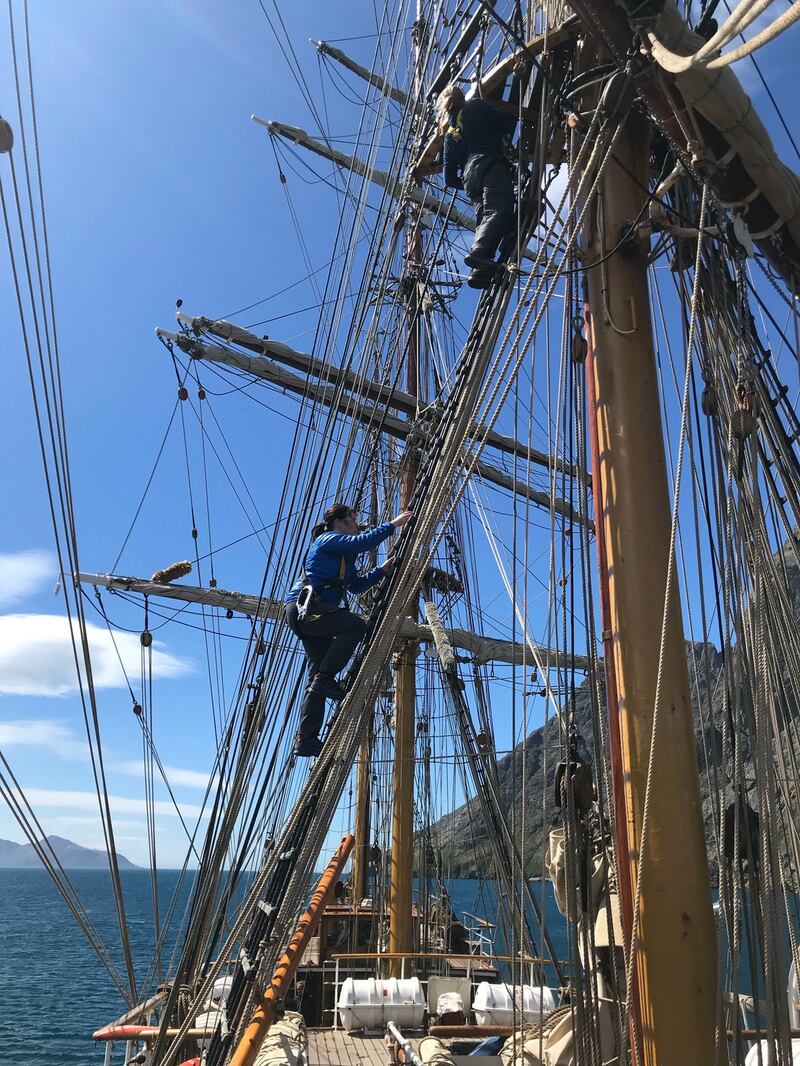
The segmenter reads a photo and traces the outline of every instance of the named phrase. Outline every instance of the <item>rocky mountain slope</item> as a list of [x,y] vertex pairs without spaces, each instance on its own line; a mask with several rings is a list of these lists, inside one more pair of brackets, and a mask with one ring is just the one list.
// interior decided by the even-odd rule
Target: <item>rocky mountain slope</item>
[[[560,812],[555,804],[555,776],[559,762],[565,757],[562,734],[557,722],[551,720],[548,726],[534,730],[523,744],[497,762],[503,807],[508,812],[515,811],[517,840],[522,837],[528,877],[545,876],[544,857],[550,828],[560,823]],[[711,793],[713,776],[707,768],[719,765],[722,757],[723,673],[723,655],[711,645],[687,644],[695,707],[695,731],[706,834],[709,845],[714,838]],[[432,828],[432,838],[441,855],[444,869],[459,877],[485,876],[490,854],[483,830],[478,802],[471,800],[437,822]],[[595,764],[592,720],[590,683],[588,679],[576,690],[574,703],[579,755]],[[800,606],[800,573],[793,565],[790,574],[790,585],[796,612]],[[752,776],[748,738],[741,737],[746,777]],[[698,705],[712,710],[701,727]],[[524,829],[519,830],[524,792]],[[601,706],[605,707],[605,694],[601,683]],[[734,648],[734,667],[736,671],[738,655]]]

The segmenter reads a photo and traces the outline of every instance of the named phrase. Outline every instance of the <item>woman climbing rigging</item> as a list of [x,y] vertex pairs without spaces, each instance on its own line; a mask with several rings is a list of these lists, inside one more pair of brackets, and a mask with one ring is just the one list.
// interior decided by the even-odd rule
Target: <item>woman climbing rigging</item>
[[318,736],[323,723],[325,698],[340,701],[346,692],[336,679],[336,674],[346,665],[366,630],[366,622],[362,616],[351,611],[341,602],[348,592],[359,593],[372,587],[388,574],[394,563],[393,557],[364,574],[357,574],[355,563],[357,557],[380,544],[411,519],[412,512],[404,511],[391,520],[370,529],[360,530],[353,508],[337,502],[325,512],[323,521],[312,530],[312,542],[304,558],[303,572],[286,597],[285,613],[288,626],[302,641],[309,666],[309,681],[300,710],[299,730],[294,751],[299,757],[313,757],[319,754],[322,746]]

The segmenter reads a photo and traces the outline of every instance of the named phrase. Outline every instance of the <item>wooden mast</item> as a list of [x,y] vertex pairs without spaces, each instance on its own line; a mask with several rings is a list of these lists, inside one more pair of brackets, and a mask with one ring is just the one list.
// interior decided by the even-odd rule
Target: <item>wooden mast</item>
[[[587,260],[590,264],[608,255],[604,269],[587,270],[593,328],[595,417],[599,466],[594,473],[595,502],[607,560],[610,619],[617,684],[631,884],[636,887],[660,648],[670,539],[671,512],[647,286],[647,240],[640,239],[613,255],[624,225],[637,216],[649,181],[649,126],[633,112],[627,118],[601,181],[599,224],[592,217]],[[671,1066],[714,1062],[717,956],[679,590],[674,580],[667,623],[647,840],[643,859],[636,975],[643,1065]]]
[[[369,860],[371,849],[371,787],[372,765],[371,754],[374,741],[374,708],[365,732],[360,741],[356,772],[356,790],[355,835],[357,843],[353,854],[352,885],[352,902],[357,905],[365,898],[369,896]],[[376,460],[373,466],[370,494],[370,511],[369,522],[372,527],[378,524],[379,513],[378,506],[378,469]],[[377,551],[373,550],[370,555],[370,562],[373,567],[377,564]]]
[[[397,649],[394,673],[395,695],[395,746],[393,770],[393,801],[389,902],[389,952],[399,954],[414,952],[414,932],[412,918],[413,874],[414,859],[413,804],[416,692],[416,659],[419,644],[404,640]],[[407,359],[407,392],[416,398],[419,392],[420,312],[418,277],[422,250],[419,208],[413,207],[407,241],[405,272],[408,279],[407,320],[408,324]],[[414,100],[420,100],[422,87],[421,53],[420,42],[424,24],[421,15],[421,0],[417,0],[416,19],[412,30],[414,65]],[[415,488],[418,465],[416,455],[407,453],[400,495],[401,511],[410,505]],[[403,972],[403,959],[391,958],[390,975],[399,978]],[[416,623],[418,618],[417,597],[409,607],[409,614]]]

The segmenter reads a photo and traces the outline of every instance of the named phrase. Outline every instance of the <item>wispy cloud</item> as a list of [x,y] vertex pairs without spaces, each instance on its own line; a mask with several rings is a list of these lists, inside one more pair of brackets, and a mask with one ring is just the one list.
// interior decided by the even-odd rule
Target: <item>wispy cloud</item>
[[[35,811],[41,808],[55,808],[65,811],[98,811],[98,799],[94,792],[25,787],[24,794]],[[112,814],[132,814],[144,816],[148,811],[146,800],[110,794],[109,799]],[[174,818],[178,818],[178,812],[172,802],[155,800],[153,804],[154,813],[158,816]],[[199,805],[179,803],[180,811],[185,820],[208,816]],[[22,798],[16,790],[12,790],[16,798]]]
[[6,606],[17,603],[46,587],[47,583],[55,580],[57,573],[56,561],[52,553],[41,550],[29,550],[13,553],[0,553],[0,606]]
[[88,745],[77,738],[69,725],[62,721],[51,719],[25,719],[19,720],[0,721],[0,749],[4,750],[14,747],[35,747],[53,751],[63,758],[80,760],[88,757]]
[[[56,615],[11,614],[0,616],[0,693],[39,696],[64,696],[76,691],[78,686],[68,618]],[[127,673],[134,676],[138,675],[140,660],[140,641],[134,633],[115,633],[116,651],[109,631],[87,622],[87,633],[91,656],[94,685],[98,688],[124,687],[127,683],[119,659],[121,658]],[[189,663],[163,650],[156,641],[153,646],[153,677],[169,678],[184,676],[193,669]],[[76,627],[75,636],[79,647],[79,641]]]
[[[209,783],[210,775],[205,772],[178,768],[166,765],[164,769],[167,780],[171,786],[182,786],[190,788],[205,790]],[[141,778],[143,773],[142,763],[136,759],[113,764],[112,769],[120,773],[134,777]],[[157,777],[161,776],[156,768],[155,773]]]

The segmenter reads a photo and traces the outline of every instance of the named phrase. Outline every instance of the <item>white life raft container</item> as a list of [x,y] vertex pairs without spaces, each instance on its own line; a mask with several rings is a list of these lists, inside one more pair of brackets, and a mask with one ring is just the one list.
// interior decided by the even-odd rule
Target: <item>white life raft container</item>
[[491,1025],[513,1026],[538,1024],[555,1009],[556,1001],[552,990],[546,986],[542,988],[528,985],[512,986],[505,984],[494,984],[484,981],[478,984],[472,1005],[478,1026]]
[[421,984],[418,978],[400,979],[361,979],[347,978],[342,985],[338,1002],[339,1017],[343,1028],[348,1032],[360,1029],[382,1030],[388,1021],[392,1021],[400,1028],[418,1029],[422,1027],[426,1004]]

